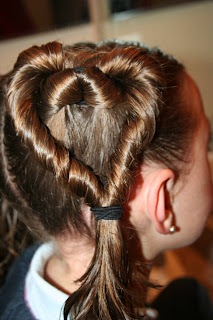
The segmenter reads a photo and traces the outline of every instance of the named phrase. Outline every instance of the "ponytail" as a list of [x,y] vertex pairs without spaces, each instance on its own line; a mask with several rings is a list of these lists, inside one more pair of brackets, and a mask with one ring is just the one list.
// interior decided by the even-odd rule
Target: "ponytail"
[[[118,220],[109,221],[101,220],[97,222],[96,241],[96,248],[94,256],[90,266],[85,275],[78,281],[83,283],[80,288],[70,296],[66,303],[64,310],[64,316],[66,320],[70,311],[74,320],[87,319],[125,319],[130,320],[134,315],[134,306],[137,299],[133,288],[129,283],[131,278],[129,261],[127,248],[125,244],[125,236]],[[105,186],[103,202],[99,205],[106,206],[123,205],[126,196],[131,185],[133,173],[138,163],[138,156],[146,145],[152,138],[155,130],[155,118],[158,111],[159,103],[157,103],[158,94],[156,90],[144,87],[145,94],[141,94],[137,93],[137,100],[134,101],[134,96],[131,90],[129,83],[124,84],[117,74],[117,84],[119,80],[122,89],[123,97],[119,95],[120,101],[131,100],[132,113],[129,120],[121,132],[121,137],[116,149],[108,164],[107,177],[109,183]],[[109,108],[113,101],[107,102],[107,100],[102,104]],[[109,96],[105,93],[102,88],[101,98]],[[132,90],[139,90],[139,82],[136,86]],[[114,81],[109,72],[110,83]],[[129,86],[127,91],[124,86]],[[142,304],[146,301],[141,301]],[[115,92],[116,88],[112,90]],[[156,96],[155,100],[152,98]]]

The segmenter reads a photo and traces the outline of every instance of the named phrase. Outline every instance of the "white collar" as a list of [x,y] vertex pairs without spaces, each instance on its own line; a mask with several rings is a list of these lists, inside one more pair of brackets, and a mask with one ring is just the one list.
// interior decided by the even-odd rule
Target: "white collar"
[[30,310],[34,317],[38,320],[63,320],[63,307],[68,295],[59,290],[43,279],[45,265],[50,257],[54,254],[55,250],[55,246],[53,242],[42,244],[39,248],[38,248],[33,257],[25,280],[25,299],[28,306]]
[[[68,297],[68,295],[59,290],[53,286],[43,279],[44,271],[45,266],[48,260],[56,251],[54,243],[50,242],[42,245],[38,248],[33,257],[25,280],[25,299],[26,303],[30,310],[33,316],[37,320],[63,320],[63,308],[64,304]],[[157,311],[153,309],[149,308],[138,309],[138,315],[145,315],[149,316],[149,319],[157,319],[158,315]]]

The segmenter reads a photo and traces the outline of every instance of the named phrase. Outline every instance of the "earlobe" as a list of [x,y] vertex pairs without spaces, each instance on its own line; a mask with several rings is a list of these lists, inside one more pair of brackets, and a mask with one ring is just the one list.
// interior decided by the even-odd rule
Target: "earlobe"
[[174,181],[175,177],[175,175],[173,171],[169,169],[161,169],[154,175],[152,180],[151,180],[147,196],[147,206],[150,217],[154,225],[156,230],[160,233],[165,234],[169,233],[169,232],[168,228],[165,228],[165,223],[166,221],[169,217],[168,211],[166,207],[166,200],[167,184],[172,185]]

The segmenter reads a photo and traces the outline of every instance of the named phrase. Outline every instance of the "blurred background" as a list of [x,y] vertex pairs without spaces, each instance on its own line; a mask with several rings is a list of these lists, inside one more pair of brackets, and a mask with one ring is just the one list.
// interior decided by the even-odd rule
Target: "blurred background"
[[[201,91],[207,115],[213,125],[213,2],[202,0],[88,0],[0,0],[0,75],[8,72],[14,64],[19,52],[35,44],[40,44],[55,40],[67,44],[83,41],[97,41],[105,39],[115,39],[139,41],[143,42],[149,46],[157,46],[165,51],[174,55],[185,65],[188,71],[197,83]],[[171,251],[160,257],[151,275],[152,279],[164,285],[174,278],[187,275],[193,276],[206,285],[213,299],[213,216],[211,216],[203,235],[195,244],[186,248]],[[209,158],[213,169],[213,153],[209,151]],[[213,151],[213,143],[210,143],[210,151]],[[150,300],[156,293],[150,292]]]

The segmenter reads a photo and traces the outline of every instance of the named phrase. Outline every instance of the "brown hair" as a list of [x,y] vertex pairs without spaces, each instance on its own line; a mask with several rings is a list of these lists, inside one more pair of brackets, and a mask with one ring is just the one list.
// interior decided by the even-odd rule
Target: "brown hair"
[[[123,205],[130,191],[134,178],[134,173],[140,161],[157,161],[179,173],[179,161],[185,159],[185,152],[192,127],[189,112],[181,95],[181,83],[185,69],[176,60],[157,49],[150,50],[138,44],[122,43],[112,41],[98,44],[88,43],[81,43],[71,46],[63,46],[56,42],[41,46],[35,46],[21,53],[11,73],[1,79],[1,141],[0,174],[2,195],[20,212],[20,217],[33,231],[44,239],[61,234],[66,230],[90,233],[81,211],[82,203],[92,207]],[[141,276],[140,287],[142,294],[140,298],[141,305],[145,303],[146,280],[145,267],[134,262],[125,240],[128,235],[119,221],[101,221],[96,223],[96,247],[94,256],[86,273],[81,279],[81,287],[68,298],[64,311],[65,320],[71,311],[72,315],[71,319],[131,319],[134,315],[134,308],[138,303],[134,290],[138,280],[137,273]],[[85,67],[80,74],[75,67]],[[85,105],[78,104],[84,99]]]

